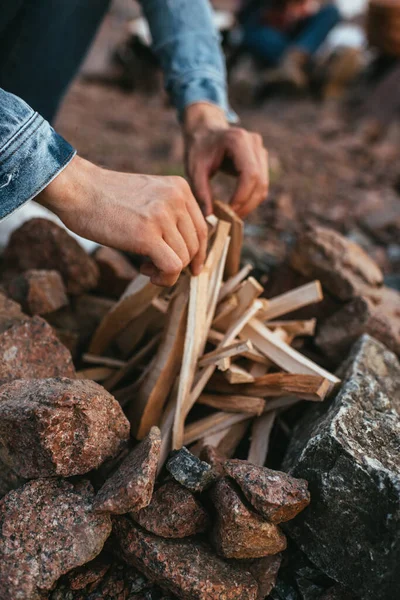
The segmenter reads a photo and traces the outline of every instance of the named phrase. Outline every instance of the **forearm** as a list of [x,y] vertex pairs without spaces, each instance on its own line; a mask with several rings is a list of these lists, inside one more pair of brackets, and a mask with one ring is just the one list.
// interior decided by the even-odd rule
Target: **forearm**
[[186,107],[198,102],[211,103],[221,108],[231,122],[237,118],[228,106],[225,62],[221,49],[218,35],[213,24],[212,13],[208,0],[176,0],[169,2],[162,0],[141,0],[144,12],[148,20],[153,40],[153,49],[160,61],[164,72],[166,88],[182,119]]
[[57,134],[45,120],[21,99],[0,89],[0,219],[4,218],[40,192],[59,174],[75,155],[75,151],[62,137]]

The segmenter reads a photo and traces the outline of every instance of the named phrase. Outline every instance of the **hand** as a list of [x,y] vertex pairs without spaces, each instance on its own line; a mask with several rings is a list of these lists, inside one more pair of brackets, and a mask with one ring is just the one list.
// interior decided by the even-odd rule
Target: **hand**
[[230,127],[222,111],[219,107],[203,103],[198,103],[189,106],[186,110],[184,121],[185,153],[186,170],[194,193],[205,215],[212,214],[212,194],[210,179],[220,168],[238,176],[238,182],[230,203],[239,216],[244,218],[262,202],[266,199],[268,192],[268,155],[260,135],[252,133],[237,127]]
[[189,186],[183,178],[125,174],[102,169],[77,156],[36,198],[39,202],[57,214],[66,226],[77,234],[107,246],[147,256],[151,262],[141,266],[141,272],[149,276],[155,285],[170,286],[176,282],[182,269],[190,264],[194,275],[199,274],[205,261],[207,238],[207,225]]

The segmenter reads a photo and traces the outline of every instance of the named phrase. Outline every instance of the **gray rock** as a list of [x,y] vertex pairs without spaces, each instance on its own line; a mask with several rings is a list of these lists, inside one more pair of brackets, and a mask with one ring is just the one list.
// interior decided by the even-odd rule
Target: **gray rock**
[[215,473],[210,465],[193,455],[186,447],[182,447],[180,450],[172,452],[166,466],[167,469],[176,481],[193,492],[202,492],[213,483],[216,477]]
[[400,572],[398,568],[400,557],[400,367],[398,359],[379,342],[365,334],[356,344],[339,374],[343,380],[343,386],[332,403],[314,407],[299,424],[295,432],[285,460],[285,467],[293,476],[308,479],[312,501],[310,506],[292,522],[286,524],[284,528],[316,566],[333,579],[366,600],[392,600],[400,595]]

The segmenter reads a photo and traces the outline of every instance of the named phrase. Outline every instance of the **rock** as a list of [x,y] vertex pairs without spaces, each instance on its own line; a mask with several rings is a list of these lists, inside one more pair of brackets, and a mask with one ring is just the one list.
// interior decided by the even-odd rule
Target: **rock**
[[90,562],[71,571],[65,575],[64,579],[68,584],[69,588],[72,590],[82,590],[93,584],[99,583],[104,577],[110,567],[110,557],[106,556],[102,553]]
[[25,480],[17,475],[12,469],[0,461],[0,499],[4,496],[10,491],[22,486]]
[[166,465],[166,468],[176,481],[193,492],[201,492],[211,485],[215,479],[215,474],[210,465],[202,461],[191,453],[186,447],[182,447],[180,450],[171,452],[170,457]]
[[230,460],[225,463],[225,471],[239,486],[248,500],[260,515],[275,524],[290,520],[297,516],[310,502],[310,496],[307,483],[304,479],[296,479],[285,473],[254,465],[246,461],[236,460]]
[[206,531],[209,526],[209,518],[207,513],[202,506],[190,491],[186,489],[176,482],[171,481],[166,483],[155,492],[149,505],[145,508],[136,513],[132,514],[132,518],[146,530],[159,536],[167,538],[182,538],[190,536]]
[[40,479],[26,484],[21,488],[11,492],[0,501],[0,600],[39,600],[42,592],[50,590],[61,575],[80,565],[90,561],[98,555],[111,532],[111,522],[109,516],[96,514],[92,510],[93,491],[89,483],[82,481],[74,485],[66,481],[58,479]]
[[128,260],[123,253],[108,247],[99,247],[94,256],[100,273],[100,277],[98,287],[100,293],[107,297],[119,299],[124,292],[126,288],[139,273]]
[[35,218],[25,223],[12,233],[7,247],[4,252],[4,262],[9,272],[20,273],[30,269],[56,270],[60,272],[69,294],[78,295],[96,287],[99,276],[98,268],[95,262],[84,250],[74,238],[62,227],[51,221],[41,218]]
[[2,327],[6,327],[5,320],[0,323],[0,385],[16,379],[22,379],[56,377],[75,377],[75,371],[70,353],[57,338],[52,329],[42,318],[37,316],[30,319],[26,317],[22,321],[19,317],[14,321],[8,320],[8,328],[1,331]]
[[19,319],[22,321],[27,318],[22,312],[20,305],[16,302],[12,300],[4,294],[0,292],[0,333],[7,329]]
[[365,297],[358,297],[347,303],[343,307],[320,326],[315,341],[319,348],[334,362],[339,363],[347,354],[354,343],[364,334],[368,334],[380,341],[392,351],[400,356],[400,293],[386,288],[381,288],[380,292],[372,299]]
[[41,315],[53,312],[68,304],[68,299],[66,293],[64,284],[60,274],[54,270],[36,270],[32,269],[25,272],[16,277],[8,284],[7,289],[10,296],[16,301],[20,303],[26,313],[33,315],[37,314]]
[[275,586],[277,577],[283,557],[278,553],[277,555],[269,556],[261,558],[248,560],[236,561],[234,563],[252,574],[258,584],[258,593],[257,600],[264,600],[271,592]]
[[115,519],[114,532],[118,543],[121,556],[127,563],[136,567],[152,581],[183,600],[208,600],[212,598],[220,598],[226,600],[253,600],[257,598],[258,587],[256,582],[250,574],[232,566],[226,563],[214,555],[206,545],[192,540],[168,540],[157,537],[142,530],[131,521],[123,517]]
[[279,553],[286,548],[286,540],[285,536],[276,525],[267,521],[246,506],[235,487],[228,479],[221,479],[216,483],[211,492],[211,497],[215,507],[217,516],[213,532],[213,541],[219,555],[226,558],[242,559],[247,558],[258,558]]
[[74,380],[66,378],[19,380],[3,385],[0,389],[0,459],[19,475],[26,478],[45,477],[60,475],[66,477],[85,473],[97,467],[108,457],[117,453],[123,441],[129,438],[129,424],[116,400],[97,383],[87,380]]
[[199,458],[203,461],[210,465],[216,474],[220,476],[225,476],[224,465],[226,458],[221,454],[218,451],[215,447],[209,445],[205,445],[201,450]]
[[123,461],[114,474],[106,481],[97,494],[94,504],[95,511],[104,511],[116,514],[123,514],[141,509],[149,505],[151,501],[161,448],[161,437],[160,430],[153,426],[149,433]]
[[314,226],[307,229],[299,238],[291,256],[291,266],[309,279],[320,279],[322,284],[333,296],[345,301],[360,295],[364,292],[366,288],[380,286],[383,282],[383,274],[373,260],[356,244],[350,241],[334,230],[318,226]]
[[369,336],[363,336],[356,344],[339,374],[344,383],[334,401],[311,409],[295,431],[284,465],[295,477],[307,477],[314,502],[297,520],[284,527],[315,565],[337,582],[365,600],[388,600],[397,596],[400,589],[400,572],[398,568],[398,558],[400,554],[400,443],[400,365],[398,359],[381,344]]

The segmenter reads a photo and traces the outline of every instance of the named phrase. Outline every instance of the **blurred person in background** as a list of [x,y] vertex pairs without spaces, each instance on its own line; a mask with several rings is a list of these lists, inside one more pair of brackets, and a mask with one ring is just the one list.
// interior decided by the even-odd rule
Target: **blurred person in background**
[[246,3],[239,15],[239,20],[242,24],[244,37],[243,42],[245,48],[263,65],[271,68],[266,72],[263,83],[268,84],[286,85],[297,90],[302,90],[308,86],[308,78],[307,73],[311,60],[323,43],[332,29],[339,23],[341,18],[340,13],[335,3],[322,4],[313,0],[251,0]]
[[108,171],[78,156],[75,149],[50,127],[59,105],[110,5],[110,0],[0,0],[0,167],[0,220],[33,198],[56,214],[69,229],[85,238],[112,247],[146,256],[149,260],[140,269],[157,285],[173,286],[184,266],[190,265],[195,275],[201,271],[205,258],[207,242],[207,227],[203,215],[212,213],[211,178],[222,166],[237,175],[237,185],[230,204],[241,217],[245,217],[266,198],[268,187],[267,154],[260,136],[233,125],[237,119],[228,104],[225,65],[208,0],[142,0],[141,4],[150,27],[154,51],[163,68],[166,87],[177,110],[185,142],[186,168],[191,187],[180,177],[164,177]]

